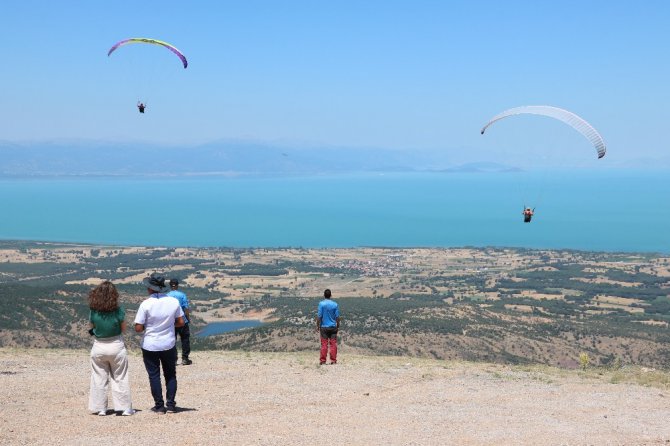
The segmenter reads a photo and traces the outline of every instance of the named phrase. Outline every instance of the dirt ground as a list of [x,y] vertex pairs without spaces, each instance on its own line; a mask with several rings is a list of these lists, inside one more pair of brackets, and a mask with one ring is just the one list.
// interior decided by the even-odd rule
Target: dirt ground
[[177,403],[181,412],[161,415],[148,411],[152,404],[146,373],[138,351],[131,352],[130,364],[133,405],[139,412],[131,417],[113,416],[99,417],[86,412],[90,372],[87,350],[0,350],[0,438],[3,444],[48,444],[52,445],[129,444],[194,445],[205,444],[248,445],[304,445],[327,444],[364,445],[617,445],[670,444],[670,393],[666,385],[613,384],[609,372],[581,372],[538,367],[522,367],[388,357],[349,356],[344,348],[338,366],[318,366],[316,353],[273,354],[234,352],[193,352],[193,366],[179,366]]

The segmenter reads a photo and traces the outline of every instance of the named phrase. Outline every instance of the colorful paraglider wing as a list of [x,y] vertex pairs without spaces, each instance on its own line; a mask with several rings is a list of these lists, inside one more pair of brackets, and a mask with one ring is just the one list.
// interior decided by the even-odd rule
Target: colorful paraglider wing
[[162,46],[168,49],[178,56],[182,62],[184,68],[187,68],[188,64],[187,60],[183,53],[176,48],[172,45],[166,42],[154,39],[146,38],[130,38],[118,42],[109,49],[108,53],[108,57],[118,48],[125,45],[133,43],[144,43],[158,45]]
[[481,130],[482,135],[490,125],[498,121],[511,116],[522,114],[532,114],[550,117],[561,121],[567,124],[579,132],[590,141],[597,150],[598,158],[604,157],[606,152],[606,147],[603,139],[600,135],[589,123],[573,113],[566,110],[550,106],[523,106],[507,110],[493,117]]

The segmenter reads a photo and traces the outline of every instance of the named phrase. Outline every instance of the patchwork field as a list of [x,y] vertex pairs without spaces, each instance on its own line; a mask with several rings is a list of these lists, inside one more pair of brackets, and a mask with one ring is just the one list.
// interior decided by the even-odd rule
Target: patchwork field
[[[341,305],[343,318],[340,342],[359,354],[381,354],[510,363],[540,363],[577,368],[580,354],[587,354],[592,364],[606,366],[613,364],[637,364],[666,368],[670,362],[669,336],[670,306],[670,259],[660,255],[492,248],[429,249],[425,248],[283,249],[168,248],[103,246],[0,241],[0,292],[2,296],[0,346],[51,347],[83,347],[90,343],[85,331],[88,312],[86,296],[91,287],[107,278],[118,286],[130,319],[146,293],[140,281],[153,271],[179,278],[193,305],[193,332],[209,322],[257,318],[267,323],[257,328],[194,340],[194,349],[233,349],[275,351],[299,351],[313,348],[315,339],[313,318],[323,290],[329,287]],[[129,333],[129,342],[138,343],[138,338]]]

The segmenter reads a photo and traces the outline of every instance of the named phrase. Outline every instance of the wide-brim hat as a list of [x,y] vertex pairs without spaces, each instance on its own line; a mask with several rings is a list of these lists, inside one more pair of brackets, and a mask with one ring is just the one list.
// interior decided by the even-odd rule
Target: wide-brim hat
[[163,291],[166,287],[165,286],[165,278],[159,274],[153,273],[148,277],[143,280],[143,284],[149,289],[153,291],[159,292]]

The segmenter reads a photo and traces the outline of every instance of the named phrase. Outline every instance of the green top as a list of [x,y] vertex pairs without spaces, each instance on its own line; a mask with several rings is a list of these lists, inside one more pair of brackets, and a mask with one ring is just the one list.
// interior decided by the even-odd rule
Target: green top
[[110,312],[102,312],[95,310],[91,310],[89,320],[94,325],[93,333],[98,338],[105,338],[117,336],[121,334],[121,325],[125,317],[125,309],[120,306],[117,310]]

